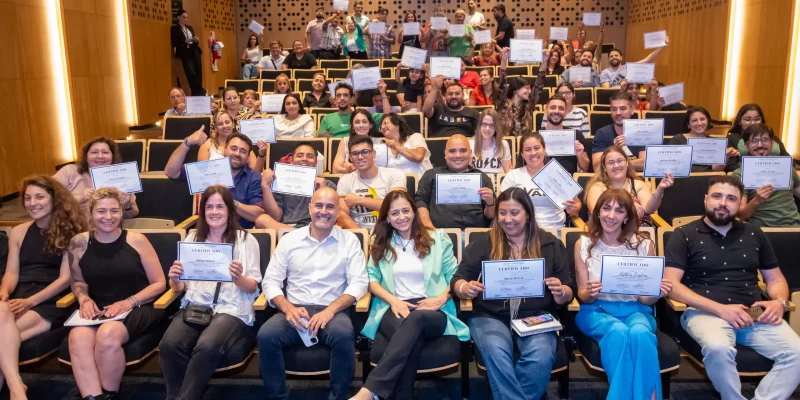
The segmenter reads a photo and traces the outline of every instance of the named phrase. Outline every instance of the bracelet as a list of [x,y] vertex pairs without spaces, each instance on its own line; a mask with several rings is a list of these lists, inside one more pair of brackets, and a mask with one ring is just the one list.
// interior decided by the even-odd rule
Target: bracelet
[[137,308],[141,306],[141,302],[134,296],[132,296],[126,299],[126,300],[130,302],[132,304],[132,308]]
[[460,285],[458,290],[461,295],[464,296],[465,296],[462,290],[464,284],[465,285],[467,283],[466,280],[464,283],[463,281],[461,285]]

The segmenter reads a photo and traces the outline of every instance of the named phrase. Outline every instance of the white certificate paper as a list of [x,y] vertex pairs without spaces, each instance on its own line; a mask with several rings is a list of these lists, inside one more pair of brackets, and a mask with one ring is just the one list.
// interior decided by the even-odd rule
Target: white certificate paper
[[510,61],[515,62],[542,62],[543,50],[543,40],[530,40],[510,39]]
[[280,113],[286,94],[263,94],[261,97],[261,111],[268,113]]
[[684,177],[688,177],[691,172],[693,147],[689,145],[647,145],[645,151],[644,177],[663,178],[668,173],[672,174],[675,178]]
[[351,69],[354,92],[357,91],[369,90],[378,88],[378,85],[381,80],[380,67],[366,67],[368,68]]
[[83,319],[80,315],[80,309],[74,311],[74,312],[64,324],[64,326],[70,327],[87,326],[95,326],[100,325],[107,322],[124,320],[131,311],[125,312],[112,318],[108,318],[103,315],[97,316],[91,319]]
[[544,140],[547,156],[575,156],[575,145],[576,135],[575,130],[540,130],[539,133]]
[[602,13],[583,13],[583,18],[582,20],[585,26],[600,26],[601,24],[602,17]]
[[406,22],[408,23],[403,23],[403,35],[405,36],[418,35],[420,34],[420,26],[419,22]]
[[427,56],[427,50],[417,48],[409,46],[405,46],[403,49],[403,53],[401,57],[401,65],[413,69],[422,70]]
[[652,49],[657,48],[666,47],[667,31],[663,30],[659,31],[647,33],[644,34],[644,49]]
[[570,82],[573,83],[580,81],[585,82],[591,82],[591,67],[584,67],[574,66],[569,68],[570,73],[569,76]]
[[248,29],[257,34],[261,34],[265,27],[254,20],[251,20]]
[[655,64],[651,63],[640,63],[630,62],[625,64],[627,74],[626,79],[631,83],[649,84],[654,77],[655,68]]
[[340,10],[345,12],[346,13],[348,11],[349,7],[349,1],[347,0],[334,0],[333,2],[333,6],[334,10]]
[[663,141],[664,119],[628,119],[623,121],[623,134],[625,137],[625,145],[629,147],[638,147],[650,145],[662,145]]
[[436,174],[436,204],[481,204],[481,199],[478,192],[481,187],[481,173],[457,173],[453,174]]
[[550,40],[568,40],[568,28],[566,27],[550,27],[550,37],[549,35]]
[[353,83],[351,78],[347,78],[343,80],[339,80],[329,84],[328,83],[329,93],[331,97],[335,97],[335,90],[336,86],[340,83],[345,83],[351,86],[351,88],[353,87]]
[[187,115],[204,115],[211,114],[211,106],[212,98],[209,96],[186,96],[186,111]]
[[537,259],[482,261],[482,277],[485,288],[483,295],[483,300],[519,298],[531,298],[544,297],[545,289],[545,259]]
[[451,24],[449,28],[449,33],[451,37],[464,37],[466,33],[466,29],[464,24]]
[[308,197],[312,196],[315,190],[314,185],[317,175],[317,171],[316,167],[309,167],[297,165],[280,163],[275,163],[273,169],[276,178],[272,181],[271,192]]
[[234,187],[232,172],[230,165],[230,160],[228,157],[219,159],[184,164],[184,167],[189,188],[191,194],[201,193],[208,187],[214,185],[221,185],[230,188]]
[[377,144],[373,144],[373,148],[376,153],[375,164],[378,167],[384,167],[384,168],[388,167],[388,159],[389,153],[388,146],[384,143],[379,143]]
[[517,30],[516,31],[516,39],[523,40],[534,40],[536,39],[535,35],[536,31],[535,29],[519,29]]
[[260,140],[266,143],[276,143],[276,133],[274,119],[272,118],[260,118],[262,119],[242,120],[240,122],[240,127],[241,133],[251,139],[254,145]]
[[775,190],[788,190],[792,188],[792,179],[794,172],[792,165],[793,162],[791,156],[769,156],[765,157],[753,156],[743,156],[741,165],[742,183],[746,189],[757,189],[768,184],[772,185]]
[[441,74],[445,78],[449,78],[458,80],[461,79],[461,58],[457,57],[430,57],[430,76],[434,78]]
[[430,21],[431,23],[431,29],[436,30],[447,30],[447,18],[445,17],[431,17]]
[[137,193],[142,192],[142,184],[140,179],[138,163],[134,161],[125,163],[115,164],[107,166],[90,168],[90,173],[94,189],[105,187],[114,188],[125,193]]
[[386,34],[386,23],[384,22],[374,21],[376,22],[370,22],[368,28],[368,33],[371,35],[382,35]]
[[658,90],[659,96],[663,98],[665,102],[665,106],[679,103],[684,100],[684,82],[674,84],[661,87]]
[[482,44],[489,43],[492,41],[492,36],[491,31],[487,30],[476,30],[474,36],[475,44],[478,45]]
[[533,183],[539,187],[557,207],[561,210],[565,209],[563,202],[574,199],[583,190],[582,186],[575,181],[571,174],[562,167],[555,159],[551,159],[532,179]]
[[654,256],[625,256],[603,255],[601,259],[601,282],[603,287],[600,293],[658,297],[661,293],[660,285],[663,277],[665,262],[664,257]]
[[726,165],[726,153],[728,145],[728,138],[687,138],[687,144],[693,147],[692,158],[692,164],[703,165]]
[[229,271],[229,267],[233,258],[233,244],[201,242],[178,242],[178,260],[182,263],[183,273],[179,280],[200,281],[231,282],[233,279]]

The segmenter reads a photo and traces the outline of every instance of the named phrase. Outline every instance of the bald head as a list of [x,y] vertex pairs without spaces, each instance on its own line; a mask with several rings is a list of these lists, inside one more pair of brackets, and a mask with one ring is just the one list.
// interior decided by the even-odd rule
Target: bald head
[[335,190],[328,187],[322,187],[313,193],[309,207],[309,214],[311,218],[311,228],[319,232],[329,232],[333,227],[336,221],[339,211],[339,197]]
[[471,161],[472,154],[468,139],[464,135],[456,134],[450,137],[447,142],[445,152],[445,158],[448,168],[456,172],[462,172],[467,170]]

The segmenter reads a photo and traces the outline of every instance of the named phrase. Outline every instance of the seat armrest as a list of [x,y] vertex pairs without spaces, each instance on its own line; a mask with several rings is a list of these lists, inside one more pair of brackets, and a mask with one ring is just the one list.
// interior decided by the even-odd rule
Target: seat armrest
[[162,296],[155,301],[154,306],[155,309],[165,309],[183,293],[183,291],[177,291],[173,289],[168,289]]
[[573,298],[573,299],[569,304],[567,308],[569,312],[575,312],[580,311],[580,305],[577,300],[578,299]]
[[460,302],[460,309],[462,312],[465,311],[469,312],[473,311],[473,307],[472,300],[470,299],[461,299]]
[[184,230],[188,229],[193,226],[199,218],[199,215],[193,215],[188,218],[175,226],[176,229],[184,229]]
[[371,300],[371,293],[367,292],[364,296],[357,301],[356,306],[356,312],[368,312]]
[[668,228],[672,226],[669,224],[662,218],[656,213],[650,215],[651,218],[656,227],[663,228]]
[[255,301],[253,306],[254,310],[259,311],[261,311],[266,310],[268,303],[264,293],[262,292]]
[[573,216],[575,217],[570,217],[572,223],[574,227],[579,228],[585,231],[586,229],[586,223],[578,216]]
[[686,304],[670,298],[666,298],[667,304],[675,311],[681,312],[686,311],[687,307]]
[[69,293],[57,301],[56,304],[57,308],[67,308],[69,307],[76,302],[77,299],[73,293]]

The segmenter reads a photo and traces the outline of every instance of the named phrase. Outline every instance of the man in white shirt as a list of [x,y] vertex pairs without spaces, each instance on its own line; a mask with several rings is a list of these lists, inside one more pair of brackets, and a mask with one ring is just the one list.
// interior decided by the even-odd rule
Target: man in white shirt
[[375,164],[376,153],[371,137],[364,135],[356,135],[349,140],[348,145],[349,158],[357,170],[343,176],[337,184],[337,193],[341,196],[340,207],[349,211],[349,218],[340,217],[340,226],[347,228],[364,228],[371,231],[375,224],[384,197],[390,192],[396,190],[406,191],[406,177],[399,169],[378,167]]
[[353,6],[354,10],[354,14],[347,17],[346,22],[351,20],[355,23],[361,26],[362,30],[367,28],[370,21],[369,17],[362,14],[363,8],[363,2],[359,0],[355,2]]
[[339,197],[333,189],[325,187],[315,192],[308,207],[312,221],[310,225],[288,233],[281,239],[270,261],[262,283],[265,295],[271,305],[280,311],[260,327],[257,338],[261,374],[267,391],[267,399],[285,399],[287,395],[283,349],[291,346],[302,345],[301,331],[318,339],[318,344],[330,348],[330,399],[344,400],[349,397],[349,386],[355,370],[355,334],[352,323],[346,310],[367,292],[368,282],[363,249],[356,235],[334,226],[339,212]]
[[281,70],[281,66],[285,60],[285,56],[282,54],[282,50],[281,45],[279,41],[272,41],[270,44],[270,54],[261,58],[258,64],[259,77],[262,70]]
[[465,19],[465,23],[471,25],[474,29],[478,30],[482,30],[486,29],[485,24],[485,18],[483,14],[475,9],[477,4],[476,0],[469,0],[468,5],[468,12]]
[[182,116],[186,115],[186,99],[185,92],[180,88],[174,87],[169,91],[170,102],[173,107],[165,112],[165,116]]

